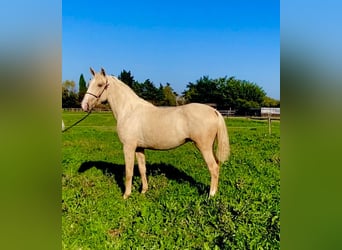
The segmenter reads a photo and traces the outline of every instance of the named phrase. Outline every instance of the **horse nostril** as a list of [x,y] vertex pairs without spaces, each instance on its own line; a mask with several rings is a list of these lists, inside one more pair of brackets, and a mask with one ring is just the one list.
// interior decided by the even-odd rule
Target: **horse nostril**
[[88,103],[82,102],[81,106],[83,110],[83,111],[87,112],[89,108],[89,107]]

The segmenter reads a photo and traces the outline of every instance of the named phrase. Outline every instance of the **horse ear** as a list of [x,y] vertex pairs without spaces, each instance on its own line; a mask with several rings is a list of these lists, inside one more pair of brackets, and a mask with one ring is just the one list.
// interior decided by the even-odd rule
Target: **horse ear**
[[95,76],[95,72],[90,66],[90,71],[93,76]]
[[106,76],[105,70],[102,68],[101,69],[101,74],[104,76]]

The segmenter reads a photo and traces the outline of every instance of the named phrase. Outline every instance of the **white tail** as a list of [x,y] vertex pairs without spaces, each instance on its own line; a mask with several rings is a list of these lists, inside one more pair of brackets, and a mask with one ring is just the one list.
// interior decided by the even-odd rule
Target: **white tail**
[[230,154],[230,150],[229,139],[226,125],[224,119],[221,114],[217,111],[216,112],[218,116],[218,123],[217,140],[217,144],[216,157],[219,163],[220,164],[227,160]]

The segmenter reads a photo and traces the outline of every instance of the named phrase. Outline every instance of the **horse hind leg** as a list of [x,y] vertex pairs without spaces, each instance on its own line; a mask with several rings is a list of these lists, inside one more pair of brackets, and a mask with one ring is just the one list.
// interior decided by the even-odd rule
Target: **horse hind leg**
[[136,156],[138,164],[139,171],[141,176],[142,184],[142,189],[141,193],[145,193],[148,189],[148,186],[146,174],[146,163],[145,158],[144,149],[137,149],[136,154]]
[[197,145],[198,148],[202,154],[205,161],[208,167],[210,173],[211,179],[210,189],[209,194],[209,198],[211,195],[211,197],[215,195],[218,189],[219,170],[219,166],[214,156],[212,146],[208,147],[204,147],[200,145]]

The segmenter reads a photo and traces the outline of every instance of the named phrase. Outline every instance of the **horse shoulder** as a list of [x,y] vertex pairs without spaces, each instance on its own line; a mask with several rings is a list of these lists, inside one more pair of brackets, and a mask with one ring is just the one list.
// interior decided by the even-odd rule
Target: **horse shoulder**
[[153,110],[154,106],[152,106],[141,104],[143,105],[137,106],[128,113],[121,117],[117,121],[117,131],[120,139],[123,143],[126,140],[133,140],[133,138],[138,138],[140,137],[142,125],[145,121],[147,117],[147,113],[151,110]]

